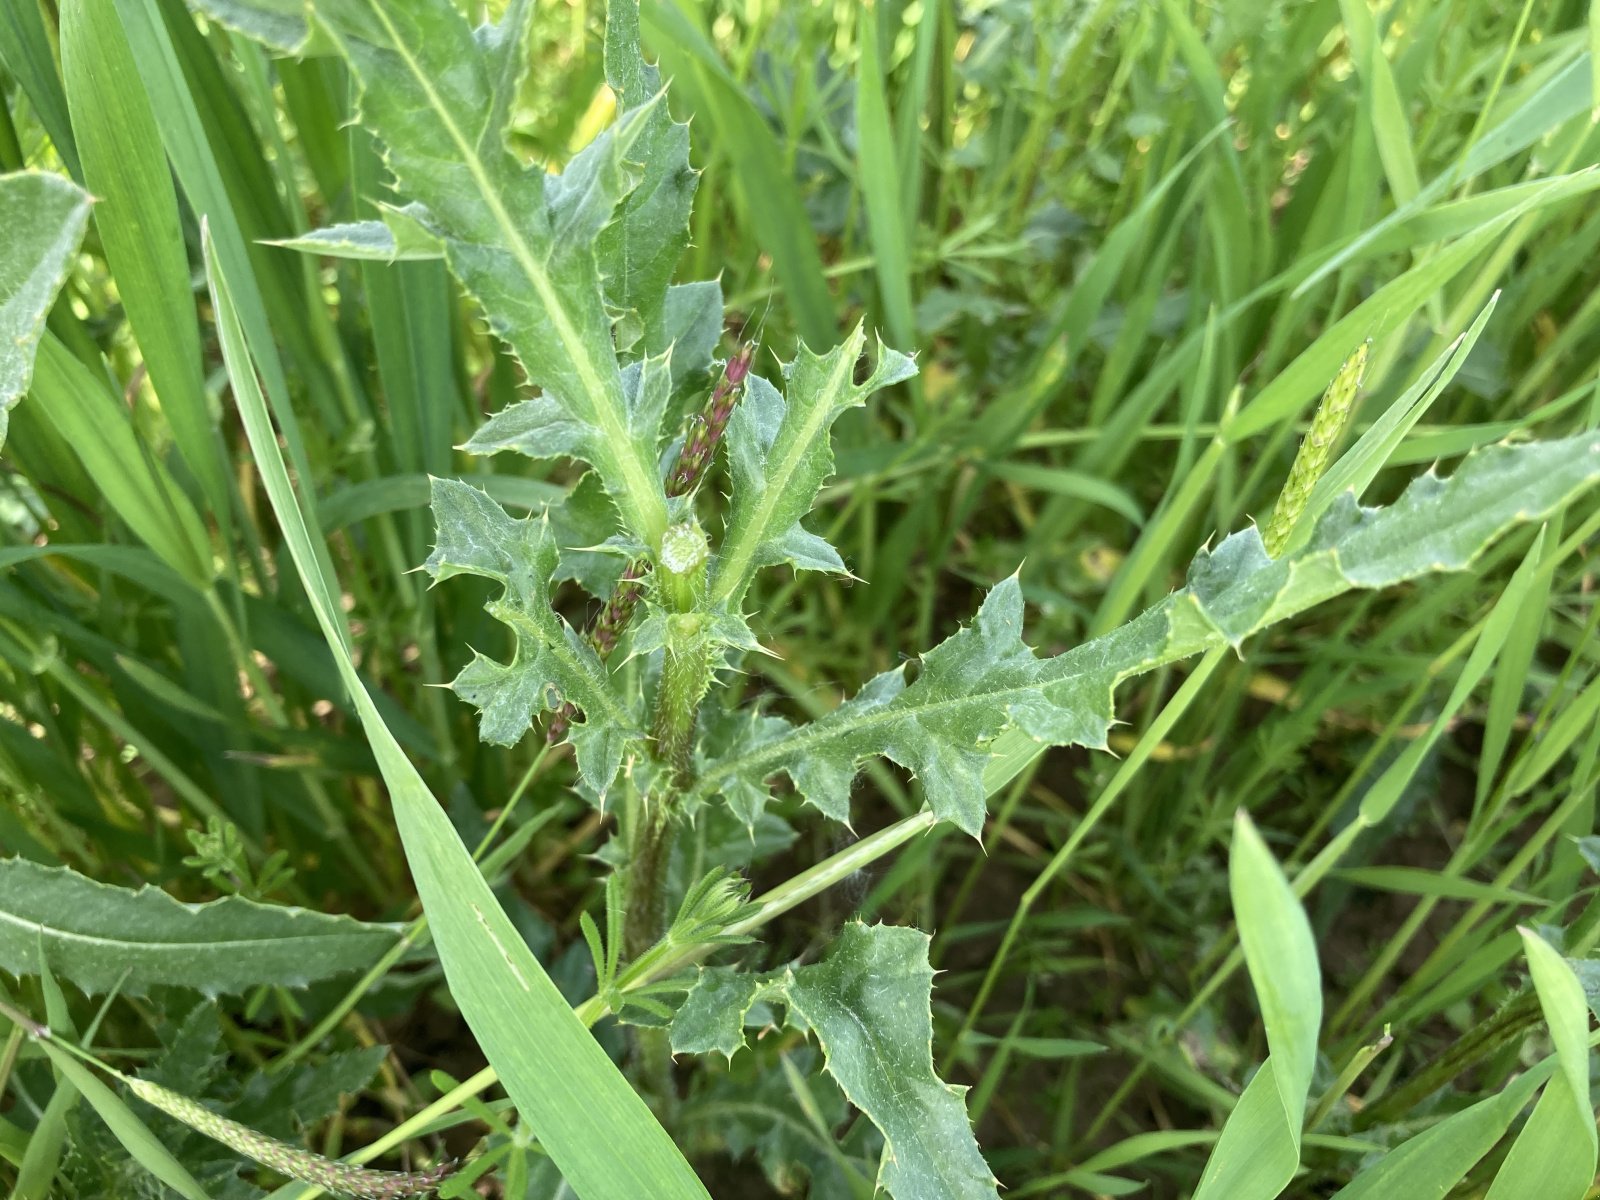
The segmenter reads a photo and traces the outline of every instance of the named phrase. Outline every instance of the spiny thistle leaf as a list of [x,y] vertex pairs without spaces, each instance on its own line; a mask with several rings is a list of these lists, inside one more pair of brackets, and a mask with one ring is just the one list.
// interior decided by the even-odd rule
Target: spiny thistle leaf
[[712,587],[713,603],[736,608],[758,567],[785,562],[807,569],[845,570],[834,548],[799,524],[812,507],[822,484],[833,468],[829,429],[845,410],[864,404],[869,394],[914,376],[917,367],[909,356],[879,346],[876,363],[864,382],[855,382],[855,369],[866,341],[859,324],[842,345],[819,357],[802,344],[795,359],[784,366],[785,394],[754,373],[744,377],[745,396],[729,420],[726,436],[733,485],[732,506]]
[[824,1050],[827,1068],[851,1102],[870,1117],[887,1142],[877,1183],[898,1200],[957,1200],[997,1196],[996,1181],[976,1144],[962,1098],[966,1089],[942,1083],[934,1072],[931,1048],[932,1028],[930,1007],[933,973],[928,957],[929,936],[915,929],[853,922],[846,926],[822,963],[791,969],[784,990],[791,1008],[816,1035]]
[[83,237],[89,216],[90,198],[83,190],[61,176],[36,172],[21,172],[0,177],[0,228],[5,229],[8,248],[0,275],[0,445],[5,441],[10,410],[28,390],[32,374],[34,356],[47,316]]
[[1551,512],[1600,479],[1600,440],[1586,436],[1521,446],[1497,445],[1469,456],[1447,480],[1430,473],[1414,481],[1398,501],[1387,508],[1363,508],[1347,493],[1323,515],[1303,548],[1278,560],[1269,558],[1256,528],[1233,534],[1192,563],[1187,585],[1128,624],[1053,659],[1041,659],[1021,640],[1022,596],[1015,577],[993,588],[973,623],[924,656],[916,680],[907,686],[903,667],[881,674],[833,712],[800,730],[774,718],[732,723],[732,743],[707,759],[697,789],[702,796],[721,794],[747,816],[758,812],[770,776],[786,772],[805,799],[834,819],[848,820],[850,785],[861,761],[882,754],[919,775],[931,811],[976,836],[986,811],[982,774],[993,737],[1012,724],[1042,743],[1102,748],[1113,717],[1113,690],[1121,680],[1223,643],[1238,647],[1247,636],[1350,589],[1386,587],[1430,572],[1463,569],[1504,529]]
[[660,96],[624,114],[557,175],[523,165],[505,146],[504,127],[522,67],[518,50],[532,5],[513,5],[505,27],[476,35],[454,5],[433,0],[345,0],[306,8],[316,28],[276,4],[203,0],[200,7],[215,19],[294,53],[331,44],[347,59],[361,85],[361,120],[384,141],[387,163],[403,195],[425,207],[452,271],[481,304],[493,331],[506,341],[541,394],[545,426],[560,426],[554,452],[585,459],[601,474],[633,536],[652,546],[666,524],[665,499],[656,469],[658,431],[631,425],[595,251],[597,237],[644,174],[634,143],[652,129]]
[[504,584],[503,596],[487,604],[487,611],[513,629],[517,652],[509,666],[477,654],[451,685],[458,695],[481,710],[481,738],[508,747],[519,741],[539,712],[573,702],[588,718],[570,729],[580,771],[589,785],[603,794],[619,768],[627,741],[642,736],[594,649],[549,606],[549,591],[560,553],[547,517],[514,518],[484,492],[459,481],[435,479],[431,482],[438,543],[424,566],[436,581],[467,573]]
[[38,974],[41,945],[54,972],[92,995],[117,989],[140,995],[161,985],[193,988],[208,995],[237,994],[259,985],[298,986],[367,967],[396,943],[397,927],[364,924],[351,918],[256,902],[235,895],[203,904],[184,904],[154,886],[130,889],[95,882],[64,867],[52,868],[19,858],[0,859],[0,969],[16,975]]
[[666,298],[673,271],[688,240],[689,216],[698,177],[689,164],[689,126],[673,121],[664,104],[653,103],[663,88],[658,70],[644,60],[640,44],[638,0],[614,0],[608,5],[604,60],[607,80],[623,109],[649,111],[643,127],[635,141],[631,155],[644,165],[639,180],[619,209],[615,221],[600,234],[595,250],[609,307],[619,315],[617,343],[625,352],[641,343],[646,354],[660,354],[671,345],[674,334],[667,321]]
[[697,979],[674,1017],[670,1037],[673,1054],[719,1052],[729,1059],[746,1044],[744,1030],[745,1018],[767,984],[762,976],[727,967],[713,966],[701,968]]

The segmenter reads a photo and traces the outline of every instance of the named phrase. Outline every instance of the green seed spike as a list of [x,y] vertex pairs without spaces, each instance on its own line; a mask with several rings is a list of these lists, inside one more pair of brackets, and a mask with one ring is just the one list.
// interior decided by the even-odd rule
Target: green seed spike
[[263,1165],[298,1180],[334,1192],[367,1200],[395,1200],[424,1195],[436,1189],[455,1169],[454,1163],[446,1162],[420,1172],[391,1172],[374,1170],[321,1156],[269,1137],[253,1129],[216,1114],[194,1100],[146,1080],[122,1076],[131,1092],[175,1119]]
[[1263,537],[1264,546],[1269,556],[1277,557],[1286,546],[1318,480],[1329,465],[1333,449],[1346,423],[1358,392],[1371,344],[1370,339],[1363,342],[1342,365],[1322,397],[1309,430],[1302,443]]

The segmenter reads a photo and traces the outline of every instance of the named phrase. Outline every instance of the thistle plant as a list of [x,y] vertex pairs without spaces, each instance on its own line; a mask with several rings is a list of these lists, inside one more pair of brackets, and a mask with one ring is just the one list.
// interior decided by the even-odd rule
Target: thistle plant
[[[1501,529],[1556,507],[1600,476],[1600,450],[1591,439],[1484,450],[1444,479],[1424,477],[1389,509],[1363,509],[1348,492],[1326,508],[1299,549],[1275,558],[1332,446],[1359,379],[1364,350],[1342,372],[1287,489],[1269,544],[1251,528],[1198,555],[1184,587],[1122,628],[1054,657],[1040,657],[1023,639],[1023,587],[1015,575],[992,588],[970,624],[922,655],[913,678],[904,666],[880,674],[829,714],[798,726],[755,701],[730,709],[715,688],[764,652],[750,597],[764,571],[848,573],[839,552],[804,523],[834,465],[830,430],[844,413],[917,374],[913,353],[873,343],[860,323],[828,350],[800,344],[769,380],[744,347],[720,366],[719,381],[673,454],[666,435],[684,382],[707,377],[723,319],[717,283],[673,283],[695,189],[686,129],[668,114],[658,73],[642,57],[635,4],[611,4],[604,65],[620,113],[559,175],[524,169],[503,144],[505,117],[520,81],[524,6],[514,4],[501,25],[474,35],[446,0],[413,0],[318,18],[361,84],[361,118],[380,139],[404,206],[347,241],[410,247],[423,230],[522,367],[530,394],[495,413],[465,444],[470,454],[568,460],[588,472],[563,503],[517,516],[469,481],[439,478],[431,484],[436,543],[425,567],[436,583],[471,574],[498,585],[486,610],[507,628],[509,655],[474,653],[450,686],[479,712],[483,741],[514,747],[550,712],[549,738],[570,747],[583,794],[616,817],[608,943],[590,928],[603,1007],[630,1021],[636,992],[676,1053],[736,1052],[758,999],[818,1038],[830,1073],[885,1141],[878,1182],[896,1197],[995,1197],[997,1185],[968,1124],[961,1091],[939,1080],[932,1064],[928,937],[911,929],[850,923],[821,962],[763,972],[691,964],[751,929],[733,910],[693,937],[664,919],[676,901],[668,865],[675,842],[719,805],[753,834],[781,780],[826,820],[849,822],[852,781],[865,761],[883,756],[912,774],[925,806],[880,852],[936,821],[979,835],[1001,740],[1105,748],[1117,684],[1132,675],[1230,644],[1348,589],[1378,587],[1469,563]],[[290,52],[305,48],[312,31],[263,8],[206,4],[219,19]],[[554,607],[555,588],[568,578],[593,592],[602,614],[586,637]],[[848,855],[797,880],[757,921],[843,876]],[[597,543],[567,540],[597,494],[609,500],[609,520]],[[583,566],[597,549],[624,566],[610,582]],[[726,498],[703,485],[719,452],[726,463]]]
[[[378,767],[424,917],[400,930],[233,897],[187,906],[158,891],[125,892],[15,859],[0,872],[0,967],[48,980],[51,968],[92,994],[183,985],[210,996],[293,987],[366,965],[365,982],[281,1060],[296,1064],[426,932],[450,996],[490,1065],[402,1126],[397,1138],[464,1108],[488,1130],[476,1171],[531,1145],[580,1197],[705,1196],[682,1150],[695,1119],[666,1056],[750,1056],[753,1026],[784,1046],[778,1079],[827,1151],[808,1166],[815,1194],[881,1188],[897,1200],[993,1200],[999,1187],[948,1065],[973,1053],[977,1020],[1020,926],[1003,939],[963,1027],[935,1026],[929,933],[847,918],[818,953],[784,960],[759,941],[768,923],[939,825],[982,838],[993,793],[1050,746],[1107,750],[1122,683],[1199,657],[1178,691],[1186,704],[1230,649],[1326,600],[1469,568],[1506,529],[1556,513],[1600,479],[1600,442],[1592,433],[1539,443],[1489,445],[1416,479],[1387,507],[1363,507],[1359,496],[1421,412],[1413,397],[1333,463],[1368,357],[1350,313],[1249,404],[1229,407],[1194,476],[1313,396],[1340,362],[1267,526],[1225,534],[1151,591],[1147,574],[1127,593],[1155,600],[1131,620],[1047,654],[1024,637],[1032,576],[1003,576],[943,638],[807,722],[758,683],[772,649],[764,605],[797,574],[847,579],[850,567],[812,514],[834,469],[833,429],[843,416],[918,376],[917,346],[885,346],[862,317],[795,344],[774,335],[717,357],[726,317],[720,282],[678,280],[698,177],[659,72],[643,55],[636,0],[610,3],[603,64],[616,118],[564,163],[530,162],[510,143],[525,85],[532,0],[510,0],[498,22],[475,28],[452,0],[197,0],[210,22],[286,57],[333,60],[290,79],[350,87],[386,170],[380,215],[278,242],[289,249],[447,271],[487,322],[472,351],[515,364],[516,391],[450,456],[446,439],[430,449],[431,544],[384,541],[448,596],[457,575],[488,581],[494,642],[418,648],[422,672],[474,710],[480,741],[546,763],[546,751],[610,839],[598,855],[605,915],[576,922],[595,965],[592,992],[573,1007],[504,905],[520,842],[479,862],[423,777],[394,713],[359,670],[336,579],[268,324],[252,306],[246,242],[188,172],[216,338],[258,479],[286,552],[259,579],[295,573]],[[1206,1198],[1276,1196],[1300,1168],[1303,1137],[1342,1097],[1306,1104],[1323,1073],[1348,1086],[1382,1046],[1342,1074],[1320,1072],[1321,978],[1301,896],[1357,837],[1392,816],[1403,789],[1375,785],[1331,846],[1291,883],[1245,815],[1235,821],[1228,884],[1271,1055],[1231,1111],[1200,1185]],[[388,1174],[307,1154],[155,1081],[127,1077],[7,1008],[65,1079],[85,1060],[134,1095],[258,1162],[349,1196],[409,1197],[440,1185],[450,1168]],[[89,216],[86,190],[28,174],[0,179],[48,223],[43,252],[0,308],[6,335],[52,400],[81,391],[85,367],[44,328]],[[1527,936],[1535,989],[1493,1043],[1499,1050],[1541,1006],[1563,1062],[1517,1083],[1501,1131],[1536,1087],[1592,1133],[1582,1006],[1552,949]],[[171,600],[173,582],[214,587],[210,531],[190,505],[166,533],[131,505],[129,524],[163,559],[95,554],[94,569],[127,568]],[[221,823],[192,865],[248,894],[300,883]],[[849,844],[756,896],[740,871],[793,833],[793,822],[816,822]],[[855,840],[857,775],[886,761],[911,780],[906,814]],[[1434,240],[1467,218],[1512,222],[1545,193],[1539,182],[1385,232]],[[1122,773],[1072,824],[1045,880],[1091,837],[1127,779]],[[151,5],[117,4],[143,50],[172,52]],[[876,76],[856,107],[863,146],[891,127]],[[605,1018],[629,1027],[628,1077],[588,1028]],[[1418,257],[1431,295],[1471,256],[1450,250]],[[910,298],[884,286],[885,327],[913,337]],[[249,587],[206,592],[202,613],[248,610]],[[1221,314],[1195,353],[1207,365],[1237,338]],[[1178,543],[1185,506],[1172,505],[1143,546]],[[867,208],[873,230],[902,215],[901,199],[880,191]],[[1060,328],[1087,334],[1095,305],[1072,300]],[[1078,296],[1111,295],[1113,274],[1096,264]],[[137,682],[154,669],[122,662],[102,637],[93,649]],[[1534,588],[1539,541],[1504,604]],[[182,497],[178,484],[155,472],[137,495]],[[1070,498],[1119,492],[1109,482],[1077,477]],[[27,387],[8,366],[0,421]],[[177,772],[172,786],[202,811],[208,797]],[[472,1105],[498,1083],[511,1110]],[[1117,256],[1139,241],[1132,225],[1112,235]],[[252,677],[251,701],[268,707],[271,681]],[[1511,890],[1458,879],[1468,896]],[[310,804],[312,828],[338,810]],[[241,75],[262,66],[246,47]]]

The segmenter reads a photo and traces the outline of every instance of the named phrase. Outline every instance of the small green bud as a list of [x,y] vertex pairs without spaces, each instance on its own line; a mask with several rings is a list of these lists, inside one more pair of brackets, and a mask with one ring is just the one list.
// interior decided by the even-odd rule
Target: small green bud
[[709,547],[706,537],[695,523],[681,523],[668,527],[663,536],[660,559],[662,569],[678,575],[690,575],[704,565],[709,557]]
[[1270,556],[1277,557],[1286,546],[1308,502],[1314,487],[1328,467],[1334,447],[1354,406],[1371,344],[1369,340],[1363,342],[1343,364],[1324,394],[1305,438],[1302,443],[1263,537],[1264,546]]
[[671,525],[664,533],[657,561],[657,574],[665,603],[679,612],[687,612],[693,609],[704,590],[710,547],[704,532],[693,521]]

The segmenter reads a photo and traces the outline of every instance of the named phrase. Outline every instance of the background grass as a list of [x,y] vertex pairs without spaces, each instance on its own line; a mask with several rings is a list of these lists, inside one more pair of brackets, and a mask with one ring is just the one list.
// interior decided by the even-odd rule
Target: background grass
[[[800,713],[824,711],[866,678],[946,636],[992,582],[1021,566],[1038,642],[1061,650],[1165,595],[1204,540],[1269,514],[1309,406],[1355,339],[1376,336],[1356,429],[1368,428],[1498,294],[1462,372],[1402,438],[1367,494],[1385,500],[1424,465],[1507,436],[1557,436],[1600,425],[1600,211],[1587,179],[1536,196],[1533,184],[1600,161],[1587,4],[1137,3],[695,4],[647,4],[644,23],[703,167],[684,279],[719,276],[766,369],[800,337],[827,346],[859,315],[921,359],[920,381],[839,424],[839,472],[815,521],[865,584],[804,575],[753,598],[779,657],[746,682]],[[264,244],[372,211],[385,194],[377,148],[349,119],[349,82],[331,59],[285,62],[190,18],[176,0],[117,0],[128,50],[59,38],[55,11],[22,1],[0,27],[0,168],[69,171],[101,198],[81,261],[53,314],[36,391],[14,411],[0,476],[0,773],[5,850],[198,899],[224,881],[253,892],[268,852],[294,870],[268,897],[385,920],[413,915],[403,857],[378,775],[280,540],[223,381],[192,205],[203,202],[295,476],[314,506],[353,627],[355,659],[381,710],[471,846],[516,797],[500,834],[522,840],[501,893],[523,933],[574,998],[586,987],[578,914],[598,910],[605,819],[572,797],[569,761],[479,745],[470,710],[434,686],[501,636],[471,585],[426,589],[427,474],[462,474],[528,505],[548,494],[544,481],[449,449],[516,394],[517,373],[437,263],[335,264]],[[1600,702],[1590,499],[1545,530],[1514,533],[1478,572],[1335,602],[1229,657],[1172,667],[1127,688],[1118,759],[1058,751],[1028,764],[995,800],[983,845],[940,831],[774,927],[771,962],[816,951],[852,912],[935,930],[935,1047],[1013,1196],[1143,1181],[1155,1195],[1185,1195],[1264,1044],[1237,951],[1225,859],[1237,809],[1245,809],[1306,897],[1328,998],[1300,1196],[1329,1194],[1369,1150],[1502,1086],[1532,1049],[1519,923],[1581,957],[1600,933],[1591,865]],[[348,1016],[342,986],[224,1006],[223,1042],[243,1062],[274,1064],[373,1039],[395,1045],[381,1079],[324,1134],[335,1144],[366,1142],[481,1061],[425,964],[369,980]],[[560,163],[604,124],[599,4],[539,5],[518,149]],[[855,830],[866,834],[918,804],[908,782],[879,767],[857,785]],[[777,882],[842,845],[839,831],[801,816],[799,841],[756,867],[757,884]],[[691,1104],[677,1131],[717,1163],[724,1125]],[[234,859],[214,844],[199,871],[189,835],[220,815],[239,829]],[[710,1168],[713,1194],[759,1195],[767,1178],[727,1162]],[[148,1044],[152,1010],[126,1006],[112,1022],[126,1045]],[[1528,559],[1525,603],[1491,620],[1504,579]],[[1380,824],[1352,824],[1374,795],[1399,798]],[[1108,789],[1115,802],[1086,838],[1068,840]],[[33,1099],[22,1076],[17,1126],[34,1126]]]

